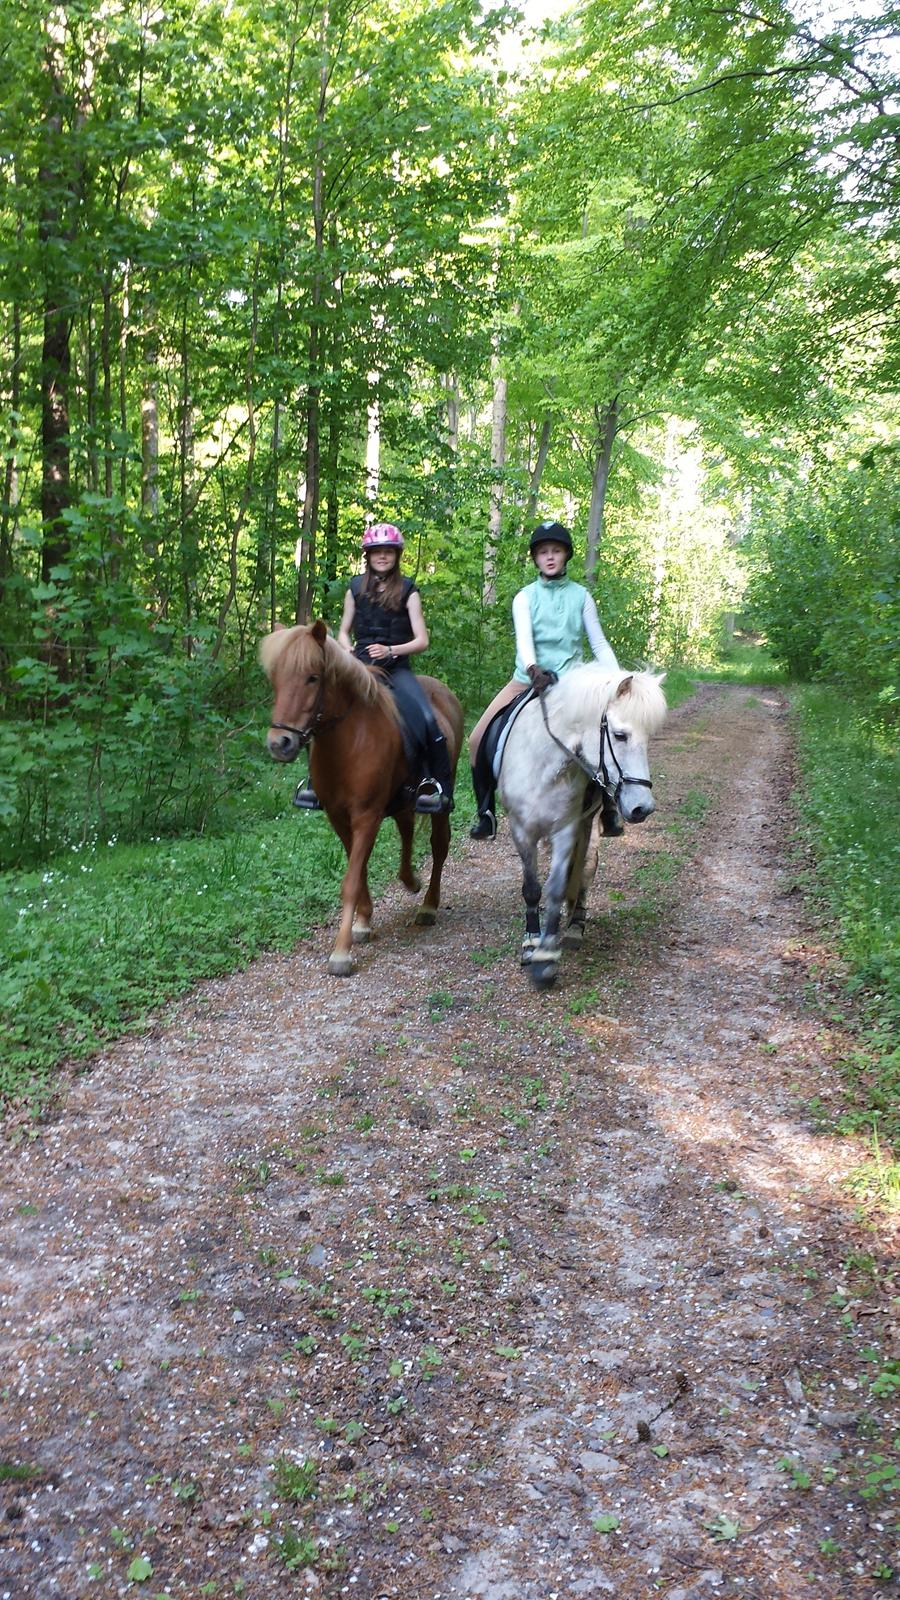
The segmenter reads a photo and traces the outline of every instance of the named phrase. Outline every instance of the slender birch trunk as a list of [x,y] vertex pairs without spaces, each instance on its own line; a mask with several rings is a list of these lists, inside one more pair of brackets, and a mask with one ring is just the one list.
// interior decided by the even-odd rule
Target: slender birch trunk
[[485,548],[483,590],[482,600],[485,607],[493,607],[496,603],[496,564],[502,528],[503,490],[502,475],[506,459],[507,379],[497,370],[495,374],[493,394],[491,452],[491,466],[494,477],[490,499],[488,540]]
[[602,537],[605,505],[613,448],[619,424],[619,397],[615,396],[605,407],[594,407],[597,426],[590,507],[588,521],[585,578],[590,586],[595,578],[598,553]]
[[330,69],[329,38],[330,11],[326,3],[321,10],[319,92],[316,112],[317,132],[314,160],[313,185],[314,267],[308,347],[309,373],[306,410],[306,455],[305,488],[300,532],[296,622],[309,623],[316,580],[316,546],[320,497],[320,442],[319,438],[321,391],[320,360],[320,318],[324,297],[324,160],[325,120]]

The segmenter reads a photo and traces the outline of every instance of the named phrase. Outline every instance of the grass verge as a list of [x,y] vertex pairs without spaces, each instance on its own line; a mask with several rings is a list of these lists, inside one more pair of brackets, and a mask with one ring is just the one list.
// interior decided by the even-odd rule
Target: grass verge
[[[44,1095],[53,1069],[65,1058],[84,1058],[114,1036],[139,1025],[151,1009],[186,990],[194,981],[240,968],[262,950],[288,950],[308,932],[311,924],[334,915],[346,859],[324,816],[286,810],[276,818],[265,817],[230,836],[159,840],[145,845],[75,846],[39,870],[0,876],[0,945],[5,953],[0,975],[0,1101]],[[399,844],[391,823],[380,834],[369,873],[373,887],[382,885],[395,869]]]
[[840,1064],[848,1089],[848,1108],[838,1124],[843,1131],[873,1134],[875,1185],[884,1198],[897,1197],[900,1172],[882,1147],[900,1142],[900,891],[900,771],[896,746],[860,703],[856,705],[835,689],[818,686],[801,688],[795,695],[801,787],[797,802],[801,833],[816,865],[806,887],[837,933],[838,948],[848,968],[845,983],[859,1021],[858,1048]]

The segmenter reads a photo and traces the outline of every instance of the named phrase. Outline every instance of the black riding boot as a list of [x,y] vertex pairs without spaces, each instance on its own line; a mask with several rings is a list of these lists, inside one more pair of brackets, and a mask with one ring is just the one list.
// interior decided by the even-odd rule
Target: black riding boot
[[414,810],[421,814],[433,814],[448,813],[454,809],[452,769],[445,739],[436,724],[430,730],[427,758],[428,775],[419,783],[414,802]]
[[601,830],[604,836],[611,837],[616,837],[624,834],[624,823],[618,807],[612,797],[604,793],[600,811]]
[[471,768],[472,784],[478,810],[478,817],[469,830],[472,839],[491,839],[496,836],[497,828],[495,809],[495,785],[491,783],[481,788],[476,774],[476,768]]

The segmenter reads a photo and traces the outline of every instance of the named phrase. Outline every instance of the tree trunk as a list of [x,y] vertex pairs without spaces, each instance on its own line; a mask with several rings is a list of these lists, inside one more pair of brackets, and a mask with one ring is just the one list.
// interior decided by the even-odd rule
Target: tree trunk
[[552,418],[548,415],[543,419],[535,464],[530,478],[528,496],[526,506],[526,524],[531,524],[535,520],[542,479],[549,451],[552,428]]
[[193,654],[190,627],[193,616],[193,598],[196,575],[194,542],[189,532],[189,524],[193,513],[192,498],[194,455],[192,395],[187,319],[187,297],[182,306],[180,363],[181,367],[181,384],[178,409],[179,475],[179,522],[180,560],[186,654]]
[[46,265],[43,298],[43,334],[40,375],[42,472],[41,491],[42,536],[41,577],[47,583],[52,569],[68,557],[70,540],[63,516],[70,503],[69,387],[71,368],[70,335],[71,308],[67,304],[63,267],[52,263],[64,261],[69,228],[62,208],[72,211],[74,198],[70,154],[66,151],[63,133],[63,32],[57,13],[48,20],[44,51],[46,95],[41,162],[38,175],[40,195],[39,236]]
[[[157,329],[151,328],[144,337],[144,350],[143,390],[141,405],[142,450],[141,513],[145,523],[154,524],[158,516],[159,504],[158,465],[159,451],[158,386],[159,350]],[[155,564],[158,553],[158,541],[155,529],[148,527],[144,535],[145,552]]]
[[595,407],[595,416],[597,424],[591,498],[588,521],[585,579],[589,586],[594,582],[599,547],[602,537],[605,503],[613,448],[617,432],[619,419],[619,400],[617,395],[603,408]]
[[450,456],[455,457],[458,452],[459,428],[459,389],[456,377],[451,374],[447,374],[444,383],[447,395],[447,445]]
[[309,376],[306,407],[306,458],[305,487],[300,535],[296,613],[296,623],[309,623],[316,582],[316,547],[320,497],[320,448],[319,431],[321,392],[320,357],[320,317],[324,294],[324,165],[325,117],[330,70],[329,47],[329,8],[327,2],[323,7],[320,28],[320,51],[319,90],[316,114],[317,128],[313,178],[313,214],[315,263],[312,286],[308,357]]
[[485,548],[483,590],[483,605],[491,608],[496,602],[496,563],[502,528],[503,485],[501,475],[505,465],[506,453],[507,381],[498,371],[495,375],[493,395],[491,453],[491,465],[493,477],[490,500],[488,541]]
[[365,499],[367,508],[371,512],[377,505],[380,481],[380,446],[381,442],[380,421],[380,405],[377,388],[380,374],[374,372],[369,374],[369,380],[376,390],[367,408],[366,453],[365,472]]
[[111,374],[111,334],[112,300],[109,282],[105,279],[102,285],[103,316],[101,334],[102,397],[102,425],[104,476],[104,493],[109,500],[113,493],[113,467],[111,427],[112,423],[111,408],[112,379]]
[[129,278],[129,263],[125,263],[119,334],[119,409],[118,424],[122,441],[120,448],[120,495],[123,505],[127,504],[128,482],[128,450],[124,448],[124,441],[128,435],[127,390],[127,345],[129,333],[130,309]]
[[[7,453],[3,479],[2,502],[0,506],[0,604],[3,600],[7,580],[13,572],[13,539],[16,522],[15,514],[18,500],[18,464],[21,386],[20,366],[22,343],[21,315],[18,303],[14,302],[12,308],[12,340],[9,396],[11,419],[6,446]],[[21,238],[21,221],[17,230],[17,238]],[[0,659],[5,659],[1,642]]]
[[339,510],[340,503],[339,480],[340,439],[341,435],[341,410],[335,391],[330,396],[328,415],[328,436],[326,454],[326,507],[324,575],[326,583],[333,583],[337,578]]

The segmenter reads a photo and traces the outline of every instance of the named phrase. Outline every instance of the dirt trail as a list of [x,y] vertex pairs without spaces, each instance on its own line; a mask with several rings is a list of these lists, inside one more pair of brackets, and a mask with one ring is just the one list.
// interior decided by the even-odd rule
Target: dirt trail
[[654,757],[658,815],[603,849],[584,950],[567,957],[555,992],[535,995],[519,969],[520,883],[508,839],[467,847],[446,876],[447,902],[437,929],[416,931],[399,888],[375,909],[379,939],[359,953],[359,976],[335,981],[324,972],[329,933],[191,994],[153,1034],[119,1043],[69,1084],[54,1119],[5,1156],[0,1459],[37,1473],[0,1482],[0,1600],[59,1600],[124,1594],[280,1596],[287,1592],[435,1600],[593,1600],[872,1596],[891,1553],[888,1508],[866,1489],[889,1422],[861,1354],[886,1336],[879,1232],[856,1219],[843,1180],[858,1151],[815,1132],[804,1106],[834,1090],[826,1038],[802,1001],[811,950],[783,858],[790,759],[784,706],[772,692],[709,687],[673,715]]

